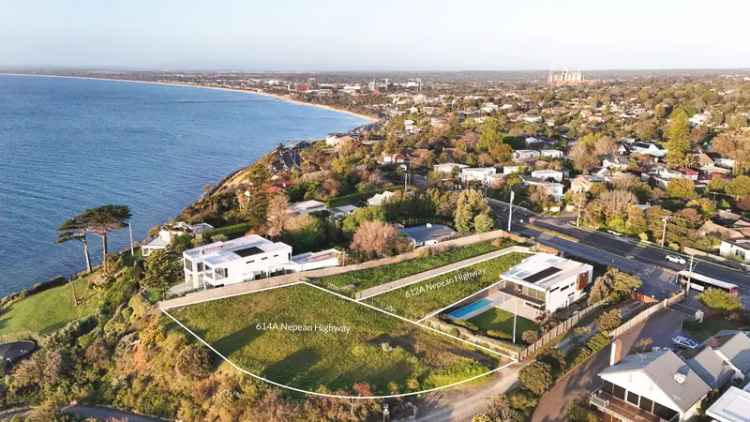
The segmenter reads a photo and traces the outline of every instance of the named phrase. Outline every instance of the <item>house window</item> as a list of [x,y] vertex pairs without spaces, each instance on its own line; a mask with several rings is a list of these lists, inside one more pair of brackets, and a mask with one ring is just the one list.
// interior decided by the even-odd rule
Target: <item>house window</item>
[[577,283],[577,287],[579,291],[585,289],[588,283],[588,274],[589,273],[585,272],[578,275]]
[[642,396],[641,396],[640,400],[640,404],[639,407],[643,410],[648,412],[651,413],[653,408],[653,401]]
[[622,400],[625,400],[626,390],[623,388],[617,385],[613,385],[613,389],[612,394],[613,396]]
[[639,397],[638,395],[630,391],[628,392],[627,401],[637,406],[639,402]]
[[602,387],[602,390],[610,394],[612,394],[613,393],[614,385],[611,383],[607,381],[604,381],[604,383]]
[[202,272],[204,269],[204,264],[200,262],[197,265],[197,270],[198,272]]
[[267,257],[262,257],[261,260],[266,260],[269,258]]
[[184,268],[189,271],[192,271],[192,263],[190,260],[186,259],[184,261]]

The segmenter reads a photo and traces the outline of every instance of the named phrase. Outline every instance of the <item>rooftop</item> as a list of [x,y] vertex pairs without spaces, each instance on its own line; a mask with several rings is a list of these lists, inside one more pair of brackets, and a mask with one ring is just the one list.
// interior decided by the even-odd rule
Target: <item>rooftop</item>
[[184,254],[192,259],[201,258],[208,264],[213,266],[254,255],[289,248],[289,246],[280,242],[273,242],[257,235],[249,235],[228,241],[220,241],[185,251]]
[[747,422],[750,414],[750,384],[743,389],[732,386],[707,409],[706,415],[720,422]]
[[570,276],[592,269],[591,265],[559,257],[551,254],[540,253],[527,258],[506,272],[502,274],[502,278],[507,280],[529,284],[546,289],[554,287],[560,281],[567,280]]
[[454,230],[447,226],[439,224],[427,224],[425,225],[415,226],[401,229],[400,231],[418,243],[423,243],[432,240],[437,240],[453,236],[457,233]]

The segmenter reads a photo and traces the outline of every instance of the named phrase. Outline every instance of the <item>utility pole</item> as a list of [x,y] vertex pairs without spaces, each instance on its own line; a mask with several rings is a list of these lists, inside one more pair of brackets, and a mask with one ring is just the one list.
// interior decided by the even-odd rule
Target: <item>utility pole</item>
[[668,216],[666,216],[663,218],[664,224],[661,242],[661,247],[664,248],[666,238],[667,224],[670,217]]
[[128,226],[129,231],[130,249],[131,257],[134,256],[134,246],[132,229],[132,225],[129,221]]
[[516,342],[516,330],[517,324],[518,304],[518,298],[514,298],[515,306],[514,318],[513,325],[513,344],[517,343]]
[[693,272],[694,266],[694,256],[692,253],[690,256],[689,270],[688,279],[686,285],[686,298],[688,294],[689,295],[690,291]]
[[514,195],[514,191],[511,190],[510,195],[509,212],[508,219],[507,230],[510,234],[511,230],[512,216],[513,207]]
[[405,194],[407,190],[408,166],[404,164],[401,164],[400,168],[404,171],[404,192]]

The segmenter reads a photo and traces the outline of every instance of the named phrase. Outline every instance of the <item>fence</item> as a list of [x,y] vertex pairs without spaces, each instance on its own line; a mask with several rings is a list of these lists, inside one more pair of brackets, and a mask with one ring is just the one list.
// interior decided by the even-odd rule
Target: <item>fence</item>
[[610,337],[614,338],[619,336],[635,326],[647,320],[654,314],[674,304],[683,300],[685,296],[685,291],[680,291],[680,292],[650,307],[639,313],[609,333]]
[[519,353],[519,360],[524,360],[535,355],[542,350],[553,340],[567,333],[571,329],[583,318],[602,305],[603,302],[599,302],[577,312],[572,316],[545,333],[542,337]]

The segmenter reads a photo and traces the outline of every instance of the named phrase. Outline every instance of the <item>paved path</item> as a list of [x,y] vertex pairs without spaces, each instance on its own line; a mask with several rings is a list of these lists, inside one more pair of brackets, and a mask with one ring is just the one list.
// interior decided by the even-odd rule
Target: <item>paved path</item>
[[304,278],[304,273],[295,273],[282,276],[256,280],[249,282],[233,284],[228,286],[203,290],[189,294],[185,296],[159,302],[160,309],[167,310],[209,301],[238,296],[263,290],[291,285],[302,282]]
[[517,382],[518,374],[524,365],[517,364],[492,376],[488,381],[463,388],[452,389],[441,393],[429,395],[425,400],[426,404],[418,411],[416,422],[458,422],[470,421],[474,415],[485,412],[490,400],[496,396],[505,393]]
[[[543,396],[532,418],[532,422],[549,422],[564,421],[564,410],[570,402],[578,398],[583,398],[593,391],[599,383],[596,375],[609,365],[610,348],[606,347],[585,364],[577,368],[557,382],[552,389]],[[629,352],[640,338],[649,338],[653,340],[655,346],[671,346],[672,335],[679,330],[685,315],[676,311],[667,310],[658,313],[650,319],[628,331],[620,337],[623,347],[623,356]]]
[[523,247],[513,246],[496,251],[470,258],[413,275],[364,290],[358,293],[357,300],[363,300],[394,290],[408,286],[415,283],[445,274],[508,254],[514,252],[531,253],[530,249]]

